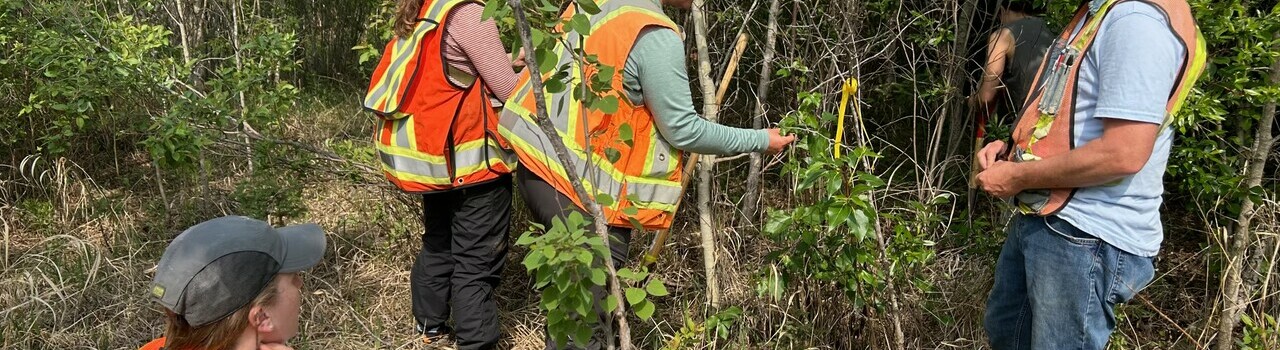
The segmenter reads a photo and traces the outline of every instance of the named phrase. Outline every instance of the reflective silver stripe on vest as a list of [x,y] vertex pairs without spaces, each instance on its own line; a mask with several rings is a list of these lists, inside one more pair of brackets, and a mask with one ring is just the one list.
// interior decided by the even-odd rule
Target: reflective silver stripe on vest
[[413,122],[414,118],[411,117],[407,118],[403,118],[392,121],[392,126],[394,133],[394,146],[402,148],[415,149],[414,145],[411,144],[410,140],[410,136],[408,132],[408,123]]
[[682,193],[682,189],[678,186],[672,186],[631,182],[627,182],[628,196],[635,196],[640,202],[661,204],[668,205],[675,205],[678,201]]
[[[401,155],[394,154],[378,150],[379,157],[384,166],[397,172],[418,176],[431,178],[437,180],[431,184],[450,184],[450,174],[447,164],[435,163]],[[496,141],[490,140],[488,145],[472,149],[460,151],[455,153],[456,166],[458,170],[457,176],[462,177],[483,169],[487,169],[491,164],[490,159],[498,159],[507,164],[514,164],[516,160],[515,154],[497,147]],[[402,179],[410,181],[423,182],[413,179]]]
[[[525,118],[511,113],[509,117],[501,118],[500,125],[509,131],[522,142],[526,142],[539,150],[546,150],[544,154],[547,163],[563,166],[554,152],[549,139],[538,126],[528,122]],[[565,168],[565,171],[573,171],[583,179],[584,185],[592,187],[596,192],[610,195],[616,202],[623,188],[622,184],[597,166],[588,167],[586,160],[577,153],[571,151],[569,157],[574,164],[572,168]],[[607,160],[593,158],[592,161],[599,162],[607,162]]]

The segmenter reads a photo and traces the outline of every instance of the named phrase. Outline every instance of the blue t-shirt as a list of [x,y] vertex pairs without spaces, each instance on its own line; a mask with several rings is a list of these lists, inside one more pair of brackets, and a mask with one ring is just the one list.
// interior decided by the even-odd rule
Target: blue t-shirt
[[[1074,127],[1075,145],[1079,147],[1103,135],[1103,118],[1107,118],[1163,124],[1166,118],[1166,105],[1184,58],[1184,46],[1174,34],[1162,12],[1151,5],[1137,1],[1129,1],[1114,6],[1100,25],[1095,41],[1084,57],[1079,74]],[[1163,230],[1159,210],[1162,202],[1163,180],[1173,138],[1171,128],[1160,129],[1152,154],[1141,171],[1114,184],[1079,189],[1066,207],[1057,215],[1084,231],[1126,252],[1145,257],[1156,256],[1163,238]]]

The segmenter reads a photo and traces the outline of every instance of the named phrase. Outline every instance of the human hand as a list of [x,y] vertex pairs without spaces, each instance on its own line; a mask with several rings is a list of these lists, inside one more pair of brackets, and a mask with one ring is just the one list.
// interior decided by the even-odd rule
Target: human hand
[[775,128],[767,130],[769,137],[769,145],[765,153],[771,154],[778,153],[785,149],[789,144],[796,140],[795,135],[782,135],[780,129]]
[[999,155],[1004,152],[1006,145],[1004,141],[996,140],[988,144],[980,150],[976,156],[980,171],[987,169],[1000,160]]
[[522,68],[526,67],[526,62],[525,60],[526,56],[526,52],[524,48],[521,48],[516,55],[515,59],[513,61],[512,66],[518,68]]
[[1018,179],[1018,163],[1006,161],[996,161],[989,165],[991,166],[977,175],[977,184],[986,192],[997,198],[1006,199],[1012,197],[1023,190],[1022,186]]

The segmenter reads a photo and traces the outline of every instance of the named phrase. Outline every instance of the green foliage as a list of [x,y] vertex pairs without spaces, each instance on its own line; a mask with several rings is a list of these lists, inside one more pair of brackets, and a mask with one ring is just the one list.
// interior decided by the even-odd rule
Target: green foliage
[[1217,215],[1234,218],[1239,209],[1239,198],[1248,195],[1249,189],[1241,187],[1243,168],[1253,144],[1253,131],[1261,115],[1261,105],[1280,101],[1280,87],[1268,81],[1269,68],[1274,60],[1280,57],[1280,39],[1274,35],[1280,28],[1280,13],[1275,9],[1248,8],[1241,0],[1226,1],[1192,0],[1191,7],[1207,43],[1209,59],[1204,73],[1183,108],[1172,123],[1179,140],[1172,151],[1168,172],[1181,193],[1190,196],[1204,207],[1224,207]]
[[237,184],[230,198],[237,203],[237,214],[258,218],[284,219],[302,216],[307,211],[302,199],[302,183],[290,176],[271,175],[263,171],[259,171],[249,178]]
[[[94,9],[87,9],[61,2],[37,2],[23,8],[29,15],[9,17],[10,10],[0,19],[0,27],[13,29],[13,33],[3,35],[5,45],[13,51],[0,64],[5,66],[1,71],[16,78],[3,83],[27,96],[17,107],[17,118],[8,119],[17,124],[22,116],[29,121],[41,121],[32,125],[0,125],[13,131],[0,145],[10,146],[23,139],[35,138],[40,140],[40,148],[51,154],[62,154],[75,143],[76,137],[87,131],[112,130],[139,130],[137,121],[130,118],[135,115],[146,115],[163,106],[163,85],[177,64],[169,55],[168,38],[170,31],[161,26],[147,23],[132,16],[111,16]],[[8,1],[4,6],[21,6],[22,2]]]
[[[866,161],[880,156],[868,149],[859,147],[838,159],[833,157],[831,136],[823,130],[832,130],[836,119],[831,113],[821,113],[821,95],[801,92],[799,110],[785,118],[783,127],[797,130],[802,136],[795,146],[804,155],[791,159],[784,167],[783,172],[795,174],[799,181],[795,189],[797,196],[815,199],[788,209],[771,210],[764,231],[765,235],[783,248],[771,253],[768,258],[779,266],[778,272],[768,274],[758,290],[762,294],[778,297],[786,286],[806,280],[834,282],[855,305],[883,306],[886,283],[890,278],[911,282],[922,288],[928,287],[919,276],[920,269],[933,257],[932,244],[922,235],[941,218],[923,214],[913,217],[896,214],[882,214],[876,210],[872,196],[886,185],[885,181],[863,169]],[[892,269],[886,272],[877,266],[880,256],[876,234],[887,227],[893,232],[883,234],[888,238],[884,255]],[[916,203],[914,213],[929,213],[934,205],[945,203],[946,197],[940,197],[927,205]]]
[[[173,38],[177,35],[160,23],[160,10],[146,2],[131,3],[131,11],[120,9],[110,12],[95,6],[86,7],[66,2],[29,2],[9,0],[0,4],[6,10],[0,17],[0,46],[9,51],[0,62],[1,87],[26,97],[13,106],[18,115],[0,122],[0,147],[18,149],[34,143],[24,151],[60,155],[75,147],[89,148],[86,141],[105,135],[144,146],[159,165],[170,168],[191,167],[199,157],[198,152],[223,134],[219,130],[235,130],[245,122],[266,133],[277,126],[297,95],[298,89],[281,76],[294,71],[299,63],[292,58],[299,41],[288,23],[249,13],[241,16],[238,48],[228,35],[211,40],[187,60]],[[198,68],[213,74],[195,74]],[[23,16],[11,15],[20,7]]]
[[[591,338],[593,326],[599,322],[596,316],[597,308],[610,313],[618,307],[616,300],[606,294],[600,301],[592,291],[602,289],[608,284],[608,275],[605,256],[609,256],[609,248],[605,241],[588,230],[589,221],[577,212],[572,212],[565,221],[555,217],[549,230],[535,224],[517,240],[516,244],[529,247],[529,252],[522,261],[526,269],[534,276],[534,288],[541,290],[539,307],[547,313],[547,331],[561,347],[572,341],[579,346],[585,346]],[[643,287],[625,287],[626,302],[637,317],[647,320],[655,314],[656,306],[648,297],[661,297],[669,294],[664,284],[656,278],[650,278]],[[644,281],[650,276],[647,272],[622,269],[617,272],[618,277],[626,285]]]
[[1244,331],[1239,343],[1240,349],[1245,350],[1259,350],[1280,348],[1280,325],[1275,316],[1263,314],[1261,319],[1256,320],[1248,315],[1242,315],[1241,323],[1244,325]]
[[24,216],[25,221],[30,222],[34,229],[38,231],[53,234],[56,227],[56,209],[52,201],[42,199],[28,199],[19,203],[17,207]]
[[742,311],[739,307],[733,306],[721,311],[701,322],[695,322],[687,311],[684,316],[684,324],[676,334],[663,345],[662,350],[674,350],[695,348],[711,339],[727,340],[729,336],[729,329],[741,318]]

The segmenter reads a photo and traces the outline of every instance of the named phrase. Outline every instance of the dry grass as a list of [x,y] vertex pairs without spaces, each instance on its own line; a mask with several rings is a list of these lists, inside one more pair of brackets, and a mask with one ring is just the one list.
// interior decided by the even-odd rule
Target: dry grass
[[[159,334],[161,311],[145,294],[152,267],[169,239],[186,226],[216,216],[233,213],[236,205],[226,197],[242,171],[230,165],[207,177],[208,186],[184,183],[181,176],[168,175],[169,189],[162,198],[145,154],[130,153],[100,164],[122,164],[84,169],[67,160],[31,159],[0,167],[0,228],[3,232],[3,259],[0,263],[0,347],[19,349],[131,349]],[[301,349],[423,349],[413,333],[409,313],[408,274],[421,228],[414,199],[375,185],[376,178],[354,180],[337,172],[318,172],[302,192],[307,214],[289,222],[317,222],[329,231],[330,245],[325,261],[306,275],[307,294],[301,332],[294,345]],[[739,306],[745,311],[729,340],[691,347],[733,349],[878,349],[888,342],[882,313],[870,308],[855,308],[835,286],[818,283],[795,285],[779,301],[759,296],[756,290],[761,274],[772,270],[766,253],[779,248],[737,220],[726,219],[721,234],[720,268],[723,304]],[[1133,305],[1124,306],[1116,337],[1125,349],[1195,349],[1194,343],[1208,344],[1206,310],[1213,306],[1216,278],[1194,232],[1181,232],[1168,243],[1159,263],[1159,279]],[[969,243],[942,245],[925,273],[933,288],[903,294],[905,329],[910,349],[985,349],[981,318],[994,263],[991,251]],[[672,296],[657,299],[659,312],[652,321],[633,322],[637,343],[647,349],[660,347],[683,327],[686,317],[701,321],[706,311],[696,228],[691,212],[682,212],[670,244],[654,270],[667,284]],[[497,291],[504,333],[502,348],[537,349],[542,348],[542,316],[520,260],[525,252],[517,246],[510,254],[502,285]],[[299,141],[317,145],[359,140],[366,134],[349,109],[302,111],[326,117],[312,124],[292,123],[284,128]],[[1270,215],[1259,230],[1277,233],[1276,204],[1270,201]],[[638,256],[652,238],[648,232],[633,238],[632,256]],[[794,203],[797,199],[779,191],[764,196],[772,203]],[[528,215],[517,209],[512,238],[524,230]],[[721,209],[731,208],[735,198],[718,198]],[[943,241],[955,234],[939,232],[932,238]],[[1192,227],[1191,223],[1174,221],[1169,226]],[[334,164],[316,163],[316,168],[331,168]],[[1273,294],[1278,281],[1271,279],[1269,287]]]

